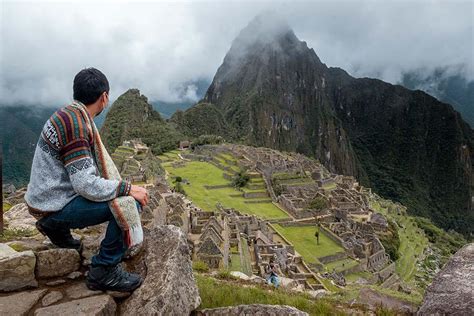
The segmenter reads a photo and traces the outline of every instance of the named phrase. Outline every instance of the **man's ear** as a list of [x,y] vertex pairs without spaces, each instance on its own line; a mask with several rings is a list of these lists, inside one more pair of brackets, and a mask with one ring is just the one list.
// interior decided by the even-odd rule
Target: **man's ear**
[[108,97],[107,92],[104,91],[102,94],[103,104],[104,109],[105,107],[106,106],[108,101]]

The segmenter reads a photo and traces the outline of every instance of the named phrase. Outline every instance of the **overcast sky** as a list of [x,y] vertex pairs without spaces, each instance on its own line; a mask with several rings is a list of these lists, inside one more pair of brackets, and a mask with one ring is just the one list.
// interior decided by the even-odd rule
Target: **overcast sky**
[[437,67],[450,67],[470,80],[474,80],[474,10],[473,1],[244,1],[187,1],[175,2],[147,1],[136,3],[121,1],[37,1],[31,2],[1,0],[0,104],[24,103],[57,106],[72,100],[72,79],[79,70],[86,67],[96,67],[105,73],[111,83],[111,100],[130,88],[138,88],[152,100],[177,101],[185,99],[196,100],[195,87],[188,83],[201,79],[211,80],[237,34],[256,15],[263,11],[272,10],[285,17],[299,39],[306,41],[326,65],[340,67],[357,77],[375,77],[394,83],[398,82],[403,72],[418,69],[429,71]]

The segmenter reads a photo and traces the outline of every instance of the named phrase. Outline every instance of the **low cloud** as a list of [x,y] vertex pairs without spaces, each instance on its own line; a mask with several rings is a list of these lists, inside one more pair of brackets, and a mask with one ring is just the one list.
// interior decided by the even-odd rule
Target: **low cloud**
[[44,2],[3,1],[1,5],[0,104],[20,104],[60,105],[71,100],[73,76],[84,67],[96,67],[106,74],[111,84],[111,98],[115,98],[129,88],[139,88],[149,99],[173,102],[198,99],[194,82],[201,79],[211,80],[238,33],[260,12],[272,10],[284,17],[300,39],[307,42],[326,65],[340,67],[357,77],[375,77],[394,83],[399,81],[403,73],[410,71],[423,71],[427,73],[439,67],[449,68],[470,80],[474,80],[473,1],[322,1],[203,2],[145,2],[139,3],[110,1],[102,2]]

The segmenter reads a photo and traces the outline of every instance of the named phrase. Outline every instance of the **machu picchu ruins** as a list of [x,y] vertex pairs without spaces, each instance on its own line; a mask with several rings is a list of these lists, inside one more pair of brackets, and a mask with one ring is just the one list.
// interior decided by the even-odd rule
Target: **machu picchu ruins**
[[[206,212],[191,204],[182,202],[182,206],[188,206],[189,226],[184,229],[191,232],[196,258],[207,263],[212,268],[229,268],[234,253],[238,255],[242,267],[252,267],[248,274],[264,276],[264,268],[268,263],[270,258],[275,258],[284,275],[307,289],[313,290],[326,288],[320,281],[322,277],[337,274],[339,279],[344,279],[344,274],[366,271],[372,275],[368,282],[383,283],[390,278],[390,284],[384,284],[393,288],[398,287],[394,266],[376,234],[386,232],[387,222],[384,216],[370,208],[369,200],[370,190],[359,185],[354,178],[332,174],[315,160],[299,154],[282,153],[271,149],[228,144],[215,146],[211,145],[199,146],[193,152],[177,154],[178,159],[170,164],[178,169],[186,164],[186,161],[206,161],[222,170],[224,178],[231,180],[240,169],[245,170],[250,179],[248,185],[249,190],[234,195],[240,195],[245,199],[244,203],[271,203],[281,208],[286,213],[286,218],[278,219],[267,219],[257,216],[243,215],[237,210],[217,204],[212,212]],[[294,246],[272,225],[280,225],[284,227],[317,227],[320,233],[327,236],[342,248],[338,253],[319,258],[319,263],[308,263],[295,251]],[[323,207],[311,209],[310,204],[317,198],[325,201]],[[324,267],[338,261],[345,265],[329,271]],[[219,189],[228,185],[207,186],[208,190]],[[250,252],[249,259],[243,254]],[[345,280],[337,284],[345,284]]]
[[[383,240],[392,234],[390,221],[393,216],[405,216],[406,207],[381,198],[357,182],[354,177],[339,175],[330,172],[316,160],[300,154],[281,152],[271,149],[232,144],[190,146],[188,141],[180,149],[155,156],[139,138],[125,141],[115,151],[112,156],[123,177],[147,188],[150,194],[150,201],[141,214],[143,225],[152,230],[158,227],[177,227],[189,251],[190,264],[207,267],[211,276],[226,271],[243,282],[262,286],[266,285],[266,268],[271,261],[276,265],[281,286],[290,291],[305,293],[316,299],[355,287],[364,292],[365,286],[374,286],[404,295],[417,292],[413,282],[407,283],[405,276],[398,273],[397,265],[384,247]],[[60,258],[62,250],[53,248],[42,236],[35,233],[34,219],[29,215],[23,200],[24,188],[16,189],[8,185],[4,202],[12,206],[5,218],[8,228],[29,232],[25,237],[5,244],[1,250],[0,271],[6,279],[0,283],[0,291],[23,291],[29,288],[39,288],[32,299],[35,303],[21,308],[39,313],[75,309],[69,303],[77,302],[80,309],[90,301],[98,311],[123,311],[137,308],[128,303],[133,297],[125,299],[89,292],[79,286],[105,227],[75,232],[83,241],[85,246],[79,256],[70,254],[66,261],[56,261],[61,267],[52,267],[47,258]],[[11,274],[5,270],[11,264],[25,265],[23,274]],[[193,291],[187,306],[191,310],[196,307],[196,295]],[[406,302],[401,305],[405,311],[413,310],[414,306]]]

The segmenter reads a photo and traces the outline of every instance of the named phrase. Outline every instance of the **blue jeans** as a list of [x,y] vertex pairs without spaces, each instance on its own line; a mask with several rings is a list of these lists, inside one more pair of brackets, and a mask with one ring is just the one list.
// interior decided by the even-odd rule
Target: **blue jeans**
[[[114,266],[122,261],[122,257],[127,249],[124,239],[123,233],[121,229],[118,225],[109,207],[108,202],[96,202],[86,199],[80,195],[72,200],[61,210],[43,218],[40,221],[44,226],[64,232],[64,234],[70,234],[70,229],[81,229],[86,227],[100,224],[105,222],[109,222],[105,236],[100,245],[100,249],[98,254],[92,257],[91,266]],[[141,209],[140,203],[136,201],[138,209]]]
[[273,274],[271,275],[267,278],[267,282],[269,285],[273,284],[277,289],[279,286],[279,280],[277,276]]

